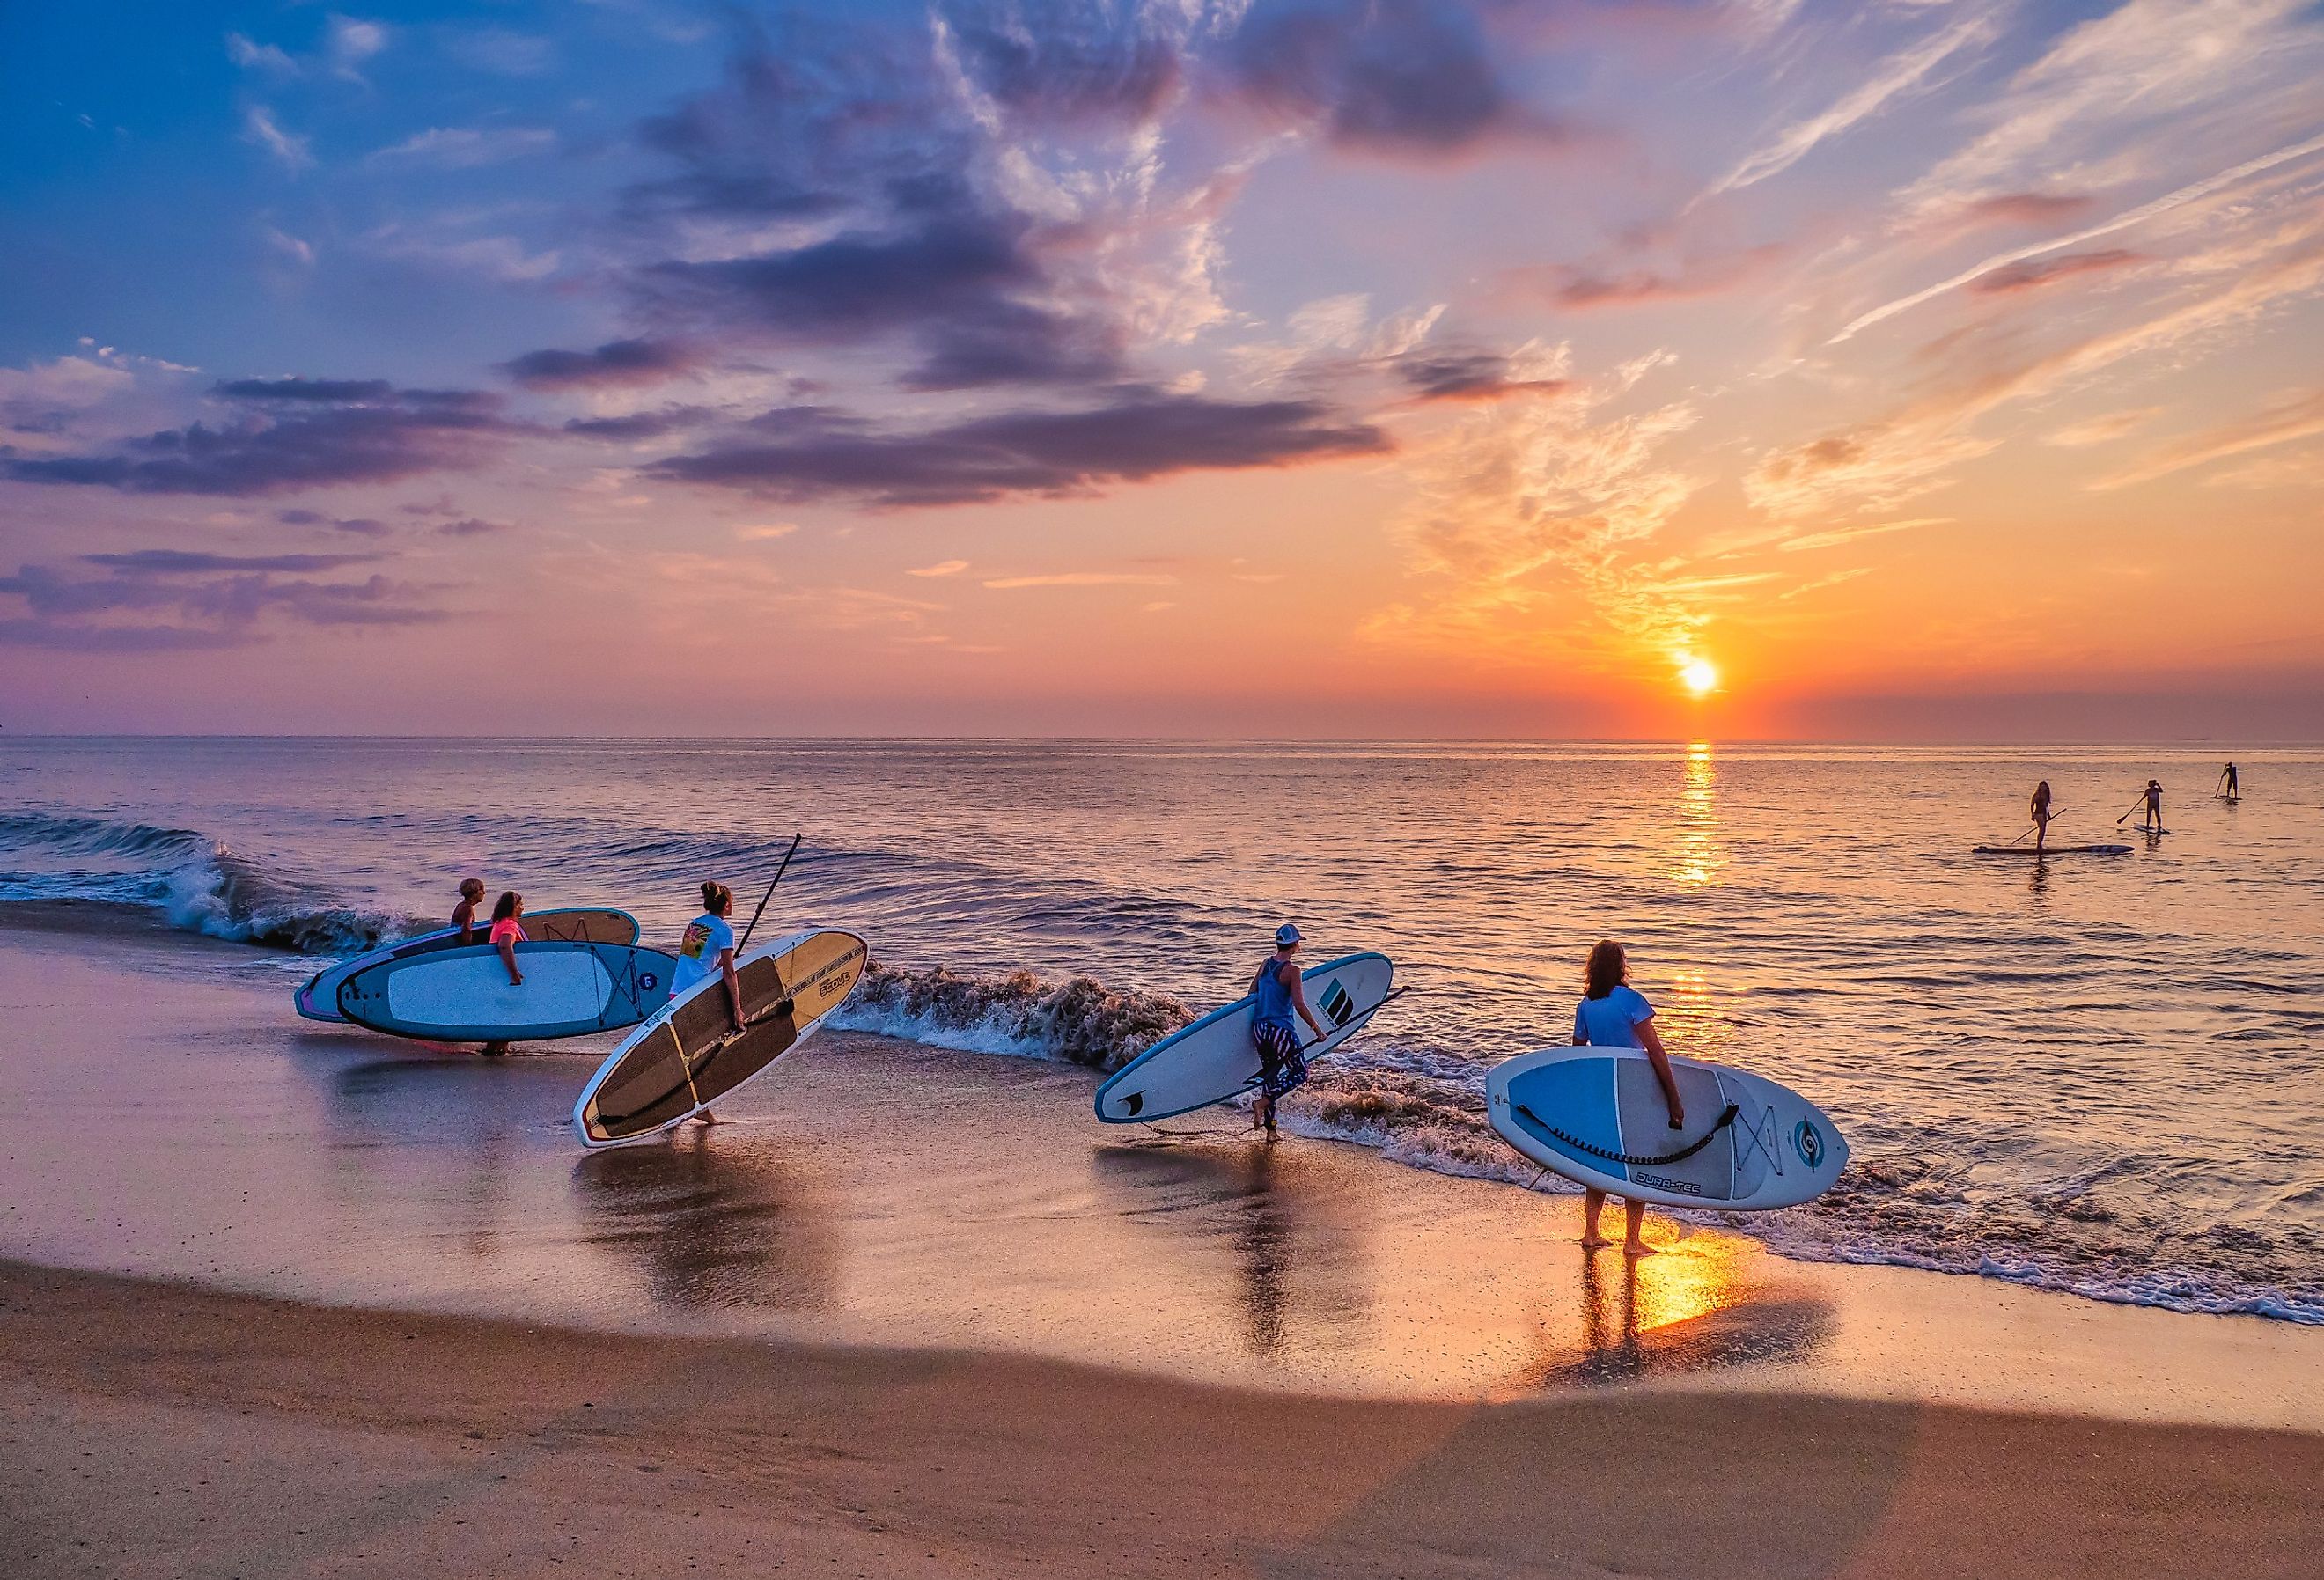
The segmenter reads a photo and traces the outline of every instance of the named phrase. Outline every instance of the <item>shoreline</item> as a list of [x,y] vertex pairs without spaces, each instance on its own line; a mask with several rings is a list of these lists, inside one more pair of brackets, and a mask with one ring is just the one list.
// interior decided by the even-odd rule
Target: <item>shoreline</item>
[[766,1573],[778,1566],[863,1575],[1521,1575],[2092,1576],[2219,1570],[2268,1579],[2305,1574],[2323,1529],[2324,1436],[1766,1393],[1637,1388],[1476,1403],[1315,1399],[1142,1376],[1024,1356],[577,1332],[551,1326],[318,1307],[0,1261],[0,1349],[12,1385],[0,1407],[0,1467],[26,1573],[40,1575],[486,1573]]
[[2324,1332],[2256,1317],[2197,1317],[1931,1271],[1784,1259],[1735,1229],[1649,1217],[1664,1252],[1635,1265],[1574,1247],[1580,1200],[1406,1168],[1358,1143],[1102,1134],[1086,1118],[1092,1073],[1069,1064],[946,1051],[855,1032],[824,1033],[727,1111],[728,1123],[666,1144],[581,1155],[563,1119],[595,1055],[589,1048],[487,1061],[335,1026],[281,1024],[290,982],[250,949],[166,935],[118,938],[94,959],[70,932],[0,931],[0,1001],[19,1052],[73,1047],[74,1060],[20,1057],[0,1111],[0,1255],[81,1270],[125,1272],[337,1307],[381,1307],[691,1338],[984,1351],[1309,1397],[1480,1400],[1637,1384],[2052,1410],[2127,1418],[2324,1430],[2324,1404],[2304,1382],[2324,1361]]

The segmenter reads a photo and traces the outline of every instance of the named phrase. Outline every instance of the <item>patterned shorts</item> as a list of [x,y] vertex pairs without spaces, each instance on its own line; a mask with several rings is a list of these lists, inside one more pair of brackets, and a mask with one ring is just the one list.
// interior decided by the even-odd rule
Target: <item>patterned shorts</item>
[[1278,1099],[1305,1084],[1310,1076],[1296,1030],[1268,1023],[1253,1028],[1253,1041],[1261,1060],[1261,1089],[1269,1099]]

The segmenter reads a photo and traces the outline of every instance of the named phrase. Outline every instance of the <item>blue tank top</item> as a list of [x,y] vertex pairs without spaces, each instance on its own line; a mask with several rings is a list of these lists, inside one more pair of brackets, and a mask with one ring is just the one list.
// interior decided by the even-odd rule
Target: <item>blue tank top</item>
[[1255,976],[1251,990],[1256,1001],[1253,1014],[1253,1026],[1276,1025],[1296,1031],[1290,992],[1279,982],[1278,974],[1286,962],[1270,956]]

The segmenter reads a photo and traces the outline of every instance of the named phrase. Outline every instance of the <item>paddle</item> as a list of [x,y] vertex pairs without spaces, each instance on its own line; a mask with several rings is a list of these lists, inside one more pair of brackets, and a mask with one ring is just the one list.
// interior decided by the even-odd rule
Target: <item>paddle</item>
[[769,885],[735,948],[738,960],[746,947],[750,937],[791,861],[803,837],[801,834],[795,833],[794,838],[773,879]]
[[2131,808],[2116,819],[2118,827],[2131,816],[2137,814],[2145,805],[2145,798],[2143,793],[2138,802]]
[[[2007,844],[2013,846],[2022,842],[2028,835],[2033,834],[2043,827],[2042,821],[2036,821]],[[2055,821],[2061,814],[2061,809],[2052,808],[2049,815],[2049,821]]]

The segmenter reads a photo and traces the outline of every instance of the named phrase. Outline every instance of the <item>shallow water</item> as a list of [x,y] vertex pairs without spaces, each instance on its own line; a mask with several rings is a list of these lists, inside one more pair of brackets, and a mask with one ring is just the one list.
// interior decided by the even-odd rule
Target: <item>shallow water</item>
[[[808,838],[768,924],[834,923],[865,932],[893,977],[852,1009],[853,1024],[950,1046],[1114,1065],[1188,1012],[1238,994],[1277,920],[1296,919],[1317,956],[1379,947],[1416,989],[1293,1102],[1294,1128],[1371,1141],[1397,1160],[1443,1171],[1530,1178],[1481,1122],[1481,1072],[1499,1057],[1567,1039],[1580,959],[1597,937],[1619,938],[1673,1046],[1782,1078],[1823,1104],[1851,1139],[1855,1161],[1842,1187],[1818,1204],[1748,1224],[1786,1254],[1969,1270],[2119,1300],[2324,1323],[2324,753],[2243,752],[2244,801],[2209,799],[2218,754],[2161,749],[1886,750],[1696,747],[97,741],[0,745],[0,901],[76,898],[156,912],[189,930],[271,947],[187,956],[189,971],[280,974],[282,994],[325,956],[447,912],[459,875],[523,888],[533,905],[614,902],[673,937],[705,875],[752,893],[797,828]],[[2048,777],[2066,814],[2057,838],[2107,838],[2149,775],[2163,779],[2172,834],[2121,856],[1982,861],[1967,847],[2015,836],[2032,781]]]

